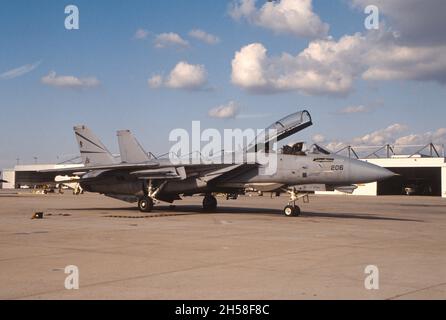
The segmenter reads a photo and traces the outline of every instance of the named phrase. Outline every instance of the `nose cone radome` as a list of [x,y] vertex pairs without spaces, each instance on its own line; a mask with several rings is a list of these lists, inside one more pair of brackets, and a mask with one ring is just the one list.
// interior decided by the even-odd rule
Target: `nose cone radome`
[[379,181],[395,176],[395,173],[385,168],[376,165],[361,161],[358,160],[351,164],[351,168],[350,175],[351,179],[359,183],[365,183]]

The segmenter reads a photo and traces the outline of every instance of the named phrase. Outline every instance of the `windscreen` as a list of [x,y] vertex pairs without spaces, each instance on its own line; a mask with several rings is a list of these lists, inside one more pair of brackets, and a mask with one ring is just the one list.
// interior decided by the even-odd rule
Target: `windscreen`
[[328,150],[322,147],[317,144],[313,144],[310,149],[310,153],[317,154],[323,154],[328,155],[332,153]]

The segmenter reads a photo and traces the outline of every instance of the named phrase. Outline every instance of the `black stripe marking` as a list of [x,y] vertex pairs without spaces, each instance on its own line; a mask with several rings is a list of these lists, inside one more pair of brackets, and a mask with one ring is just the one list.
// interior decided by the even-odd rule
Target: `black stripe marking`
[[80,151],[81,154],[86,154],[84,153],[91,154],[105,154],[108,152],[93,151]]
[[84,139],[92,144],[96,146],[100,149],[104,151],[107,151],[105,150],[104,149],[104,148],[95,143],[89,139],[85,137],[77,132],[75,132],[76,135]]

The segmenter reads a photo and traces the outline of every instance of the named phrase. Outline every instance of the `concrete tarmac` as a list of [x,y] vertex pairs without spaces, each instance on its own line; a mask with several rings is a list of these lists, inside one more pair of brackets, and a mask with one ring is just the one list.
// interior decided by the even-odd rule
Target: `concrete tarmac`
[[[220,207],[216,213],[202,213],[200,196],[177,202],[175,208],[160,203],[151,214],[141,214],[135,206],[99,195],[87,194],[81,196],[16,194],[0,194],[0,298],[5,299],[446,299],[446,200],[440,198],[395,196],[383,197],[311,196],[309,204],[301,204],[303,216],[288,218],[281,213],[288,197],[240,197],[237,201],[218,198]],[[76,265],[79,271],[79,290],[65,289],[65,266]],[[368,290],[365,286],[366,275],[365,268],[369,265],[377,266],[379,273],[372,274],[379,289]],[[44,211],[44,219],[30,220],[34,211]]]

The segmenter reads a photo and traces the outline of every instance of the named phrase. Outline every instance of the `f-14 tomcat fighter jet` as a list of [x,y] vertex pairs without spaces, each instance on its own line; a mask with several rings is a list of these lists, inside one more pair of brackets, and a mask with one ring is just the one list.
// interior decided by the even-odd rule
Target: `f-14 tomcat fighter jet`
[[169,159],[158,159],[150,157],[128,130],[118,131],[118,141],[120,149],[121,161],[117,161],[97,137],[85,125],[73,127],[83,161],[85,167],[66,170],[56,170],[58,174],[70,174],[78,176],[80,185],[85,191],[101,193],[107,196],[130,202],[137,202],[140,212],[151,212],[155,202],[160,201],[171,203],[184,197],[199,194],[204,195],[203,208],[206,212],[217,209],[217,201],[213,193],[242,194],[247,187],[266,192],[289,192],[290,199],[283,211],[286,216],[296,216],[300,214],[300,208],[296,205],[296,201],[308,195],[297,192],[297,187],[302,185],[323,184],[329,188],[347,192],[356,187],[352,184],[375,182],[395,175],[391,171],[369,163],[336,155],[317,145],[304,152],[301,144],[284,148],[279,152],[273,151],[268,144],[280,141],[312,125],[312,120],[308,111],[301,111],[290,115],[276,122],[267,129],[271,134],[265,133],[261,143],[253,142],[241,151],[244,156],[248,155],[267,154],[276,158],[275,170],[265,175],[265,164],[246,161],[247,157],[236,157],[229,163],[178,163]]

